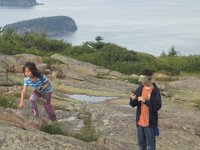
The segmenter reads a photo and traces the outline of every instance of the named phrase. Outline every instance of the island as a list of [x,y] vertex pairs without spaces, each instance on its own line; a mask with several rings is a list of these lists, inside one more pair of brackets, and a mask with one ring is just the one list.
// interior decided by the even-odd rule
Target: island
[[0,0],[0,6],[34,6],[40,4],[36,2],[36,0]]
[[55,16],[51,17],[45,17],[28,20],[18,22],[10,24],[4,26],[3,29],[5,31],[10,28],[14,30],[16,33],[21,34],[28,33],[39,34],[43,33],[48,36],[52,36],[61,35],[71,32],[75,32],[78,28],[74,20],[71,18],[67,16]]

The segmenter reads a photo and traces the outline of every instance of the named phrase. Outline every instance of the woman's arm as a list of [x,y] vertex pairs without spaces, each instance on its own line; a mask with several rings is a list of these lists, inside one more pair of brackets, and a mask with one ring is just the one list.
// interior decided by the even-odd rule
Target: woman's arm
[[41,93],[49,86],[50,82],[49,81],[47,82],[42,86],[44,87],[40,87],[42,88],[38,91]]
[[18,106],[18,108],[20,108],[25,107],[24,100],[25,96],[28,86],[23,86],[23,88],[21,94],[20,102]]

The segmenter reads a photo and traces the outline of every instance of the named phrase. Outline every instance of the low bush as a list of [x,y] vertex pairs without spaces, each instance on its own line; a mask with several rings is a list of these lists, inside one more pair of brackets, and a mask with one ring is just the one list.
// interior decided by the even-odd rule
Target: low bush
[[58,123],[47,125],[43,127],[42,127],[41,131],[51,134],[57,134],[66,136],[70,136],[83,141],[88,142],[97,141],[99,137],[99,136],[96,131],[94,127],[92,126],[91,121],[91,116],[88,116],[90,117],[84,120],[84,124],[85,126],[81,129],[80,133],[75,133],[77,134],[70,133],[65,127],[65,131],[64,132],[61,126],[61,123]]
[[41,131],[51,134],[56,134],[65,135],[66,137],[66,134],[62,131],[61,126],[59,123],[57,123],[48,125],[42,127]]
[[15,97],[8,96],[0,95],[0,105],[1,107],[10,108],[16,109],[17,107],[17,105]]
[[50,57],[45,57],[47,58],[43,58],[43,62],[49,65],[56,64],[65,64],[61,61]]
[[197,104],[196,106],[200,111],[200,100],[197,100],[196,103]]

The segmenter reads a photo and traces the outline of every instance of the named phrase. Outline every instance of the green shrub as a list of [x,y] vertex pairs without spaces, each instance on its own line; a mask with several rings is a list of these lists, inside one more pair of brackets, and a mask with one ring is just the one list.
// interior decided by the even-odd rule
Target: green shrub
[[196,106],[200,111],[200,100],[197,100],[196,103],[197,104]]
[[124,78],[121,80],[127,80],[131,83],[133,83],[138,84],[139,82],[138,83],[138,78],[128,77],[130,78]]
[[[181,56],[176,52],[174,47],[171,48],[168,55],[164,54],[164,56],[156,57],[152,55],[145,53],[138,52],[131,50],[125,48],[112,43],[106,43],[102,42],[102,38],[97,36],[96,42],[86,42],[81,45],[77,46],[73,46],[69,43],[59,40],[49,39],[44,34],[36,35],[28,33],[21,35],[16,34],[13,30],[8,30],[1,35],[0,36],[0,53],[11,55],[19,54],[23,53],[32,54],[40,56],[50,56],[57,53],[72,57],[79,60],[88,62],[113,70],[129,75],[135,73],[133,74],[138,74],[145,68],[149,68],[154,72],[158,72],[162,70],[168,72],[169,75],[178,75],[182,72],[191,73],[200,73],[200,55],[188,56]],[[49,58],[45,58],[44,62],[48,64],[60,64],[60,61]]]
[[1,107],[10,108],[16,109],[17,107],[16,99],[15,98],[11,98],[11,96],[8,96],[0,95],[0,105]]
[[62,131],[61,126],[59,123],[54,123],[56,124],[45,125],[47,126],[42,127],[41,131],[51,134],[54,134],[67,135]]
[[43,58],[43,62],[49,65],[56,64],[65,64],[61,61],[50,57],[45,57],[47,58]]
[[89,116],[89,118],[84,120],[84,124],[85,126],[81,129],[80,133],[74,134],[67,131],[65,127],[65,131],[62,130],[61,125],[60,123],[57,123],[43,126],[41,130],[41,131],[51,134],[57,134],[66,136],[70,136],[75,138],[86,142],[97,141],[99,136],[96,131],[94,127],[91,124],[91,116]]
[[81,130],[81,132],[82,133],[73,135],[73,137],[83,141],[88,142],[97,141],[99,136],[96,131],[94,127],[93,125],[92,127],[91,119],[92,115],[91,113],[84,110],[83,114],[84,112],[87,116],[88,114],[88,117],[84,118],[84,126]]
[[87,142],[97,141],[99,136],[97,134],[91,133],[93,134],[75,134],[73,137],[80,140]]

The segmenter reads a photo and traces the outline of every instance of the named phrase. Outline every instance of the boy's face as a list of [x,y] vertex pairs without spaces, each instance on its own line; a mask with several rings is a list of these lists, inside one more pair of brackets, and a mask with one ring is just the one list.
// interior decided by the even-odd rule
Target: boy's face
[[148,77],[144,75],[140,75],[139,78],[139,82],[144,83],[148,80]]
[[139,78],[139,82],[140,82],[145,85],[148,85],[151,81],[150,76],[140,75]]
[[32,72],[27,68],[26,68],[24,73],[26,77],[32,78],[33,76]]

